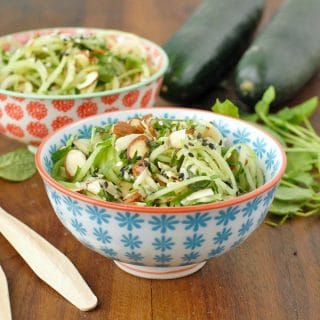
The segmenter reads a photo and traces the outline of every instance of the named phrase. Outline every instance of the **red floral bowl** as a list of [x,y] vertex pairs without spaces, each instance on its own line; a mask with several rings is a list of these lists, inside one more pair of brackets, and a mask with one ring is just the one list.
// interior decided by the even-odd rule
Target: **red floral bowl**
[[[0,89],[0,133],[19,141],[30,144],[38,145],[42,139],[57,129],[77,120],[94,115],[113,111],[152,107],[159,92],[163,78],[163,75],[168,65],[168,59],[166,54],[159,46],[152,42],[139,37],[139,39],[148,53],[148,57],[156,67],[157,71],[150,77],[138,83],[118,89],[86,94],[68,95],[52,95],[28,94],[5,90]],[[47,34],[59,32],[66,35],[83,34],[93,34],[102,29],[82,28],[57,28],[53,29],[44,29],[27,31],[1,37],[0,40],[4,45],[9,46],[12,41],[24,43],[32,36],[42,34]],[[112,34],[116,40],[124,42],[138,36],[132,34],[114,30],[104,30]]]

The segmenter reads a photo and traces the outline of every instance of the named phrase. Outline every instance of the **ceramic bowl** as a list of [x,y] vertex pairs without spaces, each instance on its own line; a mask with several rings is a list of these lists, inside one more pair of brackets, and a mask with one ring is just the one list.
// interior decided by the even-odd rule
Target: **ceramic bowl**
[[240,245],[262,222],[273,199],[276,187],[285,169],[286,163],[285,153],[278,142],[267,133],[249,123],[209,112],[190,109],[174,108],[152,108],[152,114],[158,117],[174,119],[191,119],[212,121],[221,131],[228,144],[247,143],[255,150],[265,175],[265,184],[254,191],[230,200],[202,205],[171,208],[160,208],[132,206],[93,199],[67,189],[50,177],[50,172],[52,165],[51,154],[66,142],[71,135],[88,136],[92,126],[121,121],[126,121],[130,118],[150,113],[150,110],[138,110],[122,111],[94,116],[70,125],[54,133],[41,144],[36,155],[36,165],[44,182],[47,193],[53,208],[63,225],[82,243],[93,250],[113,260],[122,269],[134,275],[149,278],[165,279],[176,278],[191,274],[201,268],[207,260],[222,254]]
[[[101,92],[87,94],[69,95],[50,95],[28,94],[19,93],[0,89],[0,132],[13,139],[30,144],[39,144],[43,138],[57,129],[76,120],[97,114],[113,111],[135,108],[148,108],[153,106],[156,97],[158,96],[164,73],[168,65],[168,59],[166,54],[158,45],[143,38],[139,38],[141,42],[145,47],[148,53],[148,58],[152,60],[157,70],[151,77],[139,83],[118,89]],[[49,34],[55,32],[59,32],[66,35],[83,34],[93,34],[98,31],[103,31],[99,29],[77,28],[58,28],[54,29],[45,29],[28,31],[1,37],[0,40],[3,46],[9,47],[13,40],[23,43],[26,43],[31,36],[37,34]],[[110,33],[117,41],[121,42],[130,41],[135,35],[114,30],[103,30]]]

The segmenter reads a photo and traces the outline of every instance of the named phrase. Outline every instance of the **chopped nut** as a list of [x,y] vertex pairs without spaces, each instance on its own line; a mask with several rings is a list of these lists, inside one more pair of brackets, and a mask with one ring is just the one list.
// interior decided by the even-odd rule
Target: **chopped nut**
[[129,124],[125,122],[121,121],[119,121],[113,126],[112,131],[116,136],[121,137],[131,134],[136,133],[138,133],[136,129]]
[[144,135],[140,135],[131,142],[128,147],[127,152],[127,156],[130,160],[131,159],[136,155],[138,157],[140,156],[142,160],[145,157],[149,150],[149,147],[147,143],[148,142],[148,138]]

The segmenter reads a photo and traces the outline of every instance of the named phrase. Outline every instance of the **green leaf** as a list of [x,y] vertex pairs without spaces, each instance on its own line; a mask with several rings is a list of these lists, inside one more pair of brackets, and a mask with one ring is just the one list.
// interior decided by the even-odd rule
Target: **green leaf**
[[270,86],[265,92],[263,95],[261,100],[256,104],[255,109],[256,113],[259,114],[267,115],[269,112],[270,106],[273,101],[274,101],[275,97],[275,90],[273,86]]
[[212,107],[212,111],[216,113],[225,115],[230,116],[235,118],[239,118],[239,111],[238,107],[229,100],[228,99],[223,102],[220,102],[218,98],[215,103]]
[[289,173],[292,171],[295,172],[307,172],[311,170],[312,170],[313,165],[312,164],[313,158],[311,154],[306,152],[302,152],[296,153],[290,152],[288,153],[287,154],[287,165],[286,172]]
[[318,97],[314,97],[294,107],[290,108],[286,107],[275,114],[279,118],[283,120],[289,121],[290,123],[299,124],[309,117],[314,113],[317,108],[318,102]]
[[286,201],[283,201],[275,199],[272,204],[269,210],[272,213],[276,215],[282,215],[293,214],[300,210],[302,205],[302,204],[295,203],[291,203]]
[[299,186],[291,187],[279,186],[275,194],[275,199],[281,200],[284,201],[299,202],[308,200],[313,197],[314,193],[313,189],[298,187]]
[[29,150],[22,148],[8,153],[0,156],[0,177],[7,180],[12,181],[23,181],[31,177],[36,173],[36,169],[34,161],[34,156]]

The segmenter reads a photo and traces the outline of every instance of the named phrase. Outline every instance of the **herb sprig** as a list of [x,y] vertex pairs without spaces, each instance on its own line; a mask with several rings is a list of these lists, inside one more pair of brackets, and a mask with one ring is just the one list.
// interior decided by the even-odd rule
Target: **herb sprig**
[[[288,164],[284,175],[275,194],[275,198],[270,209],[270,219],[266,223],[275,227],[283,224],[287,219],[295,217],[309,217],[320,213],[320,188],[317,180],[320,175],[320,137],[313,127],[309,119],[316,109],[318,104],[318,98],[314,97],[298,105],[291,108],[286,107],[274,114],[269,113],[270,106],[275,98],[275,91],[272,86],[267,89],[262,98],[256,105],[254,114],[241,116],[245,119],[260,124],[278,139],[283,145],[287,156]],[[238,117],[235,111],[237,107],[227,99],[223,104],[219,101],[211,108],[215,112],[235,117]]]

